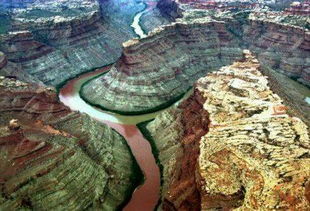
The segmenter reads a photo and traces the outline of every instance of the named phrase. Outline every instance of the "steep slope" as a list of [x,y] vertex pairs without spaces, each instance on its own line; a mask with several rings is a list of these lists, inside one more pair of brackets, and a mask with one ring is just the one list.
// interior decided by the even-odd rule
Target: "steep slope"
[[115,62],[121,56],[121,43],[135,36],[134,32],[130,25],[135,14],[144,9],[144,5],[133,0],[128,1],[124,3],[120,1],[108,1],[76,0],[68,2],[47,0],[43,2],[39,1],[24,3],[22,8],[13,8],[11,14],[11,27],[8,33],[0,35],[0,50],[6,54],[9,61],[16,63],[20,66],[21,71],[16,73],[14,76],[20,77],[21,73],[29,75],[28,78],[33,78],[38,82],[54,86],[59,86],[67,80],[87,71]]
[[59,102],[56,94],[53,90],[15,80],[0,77],[0,162],[0,184],[1,188],[0,203],[0,210],[25,209],[37,209],[41,210],[60,209],[80,210],[85,209],[98,209],[111,210],[121,206],[124,201],[128,198],[137,184],[136,175],[138,171],[135,161],[123,137],[109,127],[94,120],[86,115],[74,112]]
[[200,77],[224,65],[230,64],[235,59],[241,58],[242,50],[245,46],[253,51],[261,62],[274,69],[309,85],[309,57],[310,33],[302,28],[290,25],[258,20],[246,13],[242,13],[232,18],[224,18],[220,21],[210,20],[206,18],[191,19],[186,21],[186,17],[173,24],[161,27],[151,33],[148,37],[138,40],[133,39],[123,44],[124,48],[122,56],[106,75],[88,82],[83,88],[81,94],[86,101],[108,110],[113,110],[120,113],[142,113],[162,108],[173,102],[192,85]]
[[155,31],[145,38],[140,40],[131,40],[125,43],[122,57],[118,61],[105,76],[96,79],[84,85],[81,94],[88,102],[101,106],[106,109],[113,110],[117,112],[130,113],[148,112],[162,107],[170,101],[174,102],[179,96],[191,87],[194,81],[206,74],[209,71],[214,70],[224,64],[229,64],[233,59],[241,57],[242,52],[238,45],[238,40],[231,33],[226,30],[224,22],[216,22],[198,23],[193,24],[179,23],[175,23]]
[[[259,62],[249,52],[245,50],[245,59],[225,67],[198,80],[194,94],[182,103],[178,109],[163,113],[145,127],[149,138],[159,152],[158,158],[163,168],[162,210],[196,210],[219,209],[254,210],[261,209],[268,210],[281,209],[285,210],[292,209],[305,210],[309,209],[310,199],[309,195],[310,187],[310,156],[309,128],[299,119],[286,114],[286,108],[279,97],[270,90],[267,78],[261,74]],[[167,156],[173,157],[170,162]],[[170,175],[166,176],[167,168]],[[170,126],[165,126],[168,121]]]

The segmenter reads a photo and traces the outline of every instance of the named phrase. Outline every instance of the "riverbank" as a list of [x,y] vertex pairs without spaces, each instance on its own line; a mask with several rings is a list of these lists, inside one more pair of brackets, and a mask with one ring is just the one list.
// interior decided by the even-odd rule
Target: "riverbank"
[[[129,201],[123,209],[127,211],[134,210],[154,210],[160,198],[160,171],[155,160],[150,143],[146,140],[135,124],[155,118],[165,108],[173,104],[184,96],[184,94],[178,96],[168,104],[162,105],[153,111],[146,111],[142,116],[140,112],[135,115],[127,116],[121,113],[101,108],[86,101],[80,92],[83,86],[87,84],[90,81],[105,74],[109,71],[112,64],[81,75],[67,82],[62,88],[58,87],[60,101],[74,110],[86,113],[93,118],[107,125],[115,130],[125,138],[134,158],[135,158],[140,168],[143,172],[144,177],[144,183],[142,184],[143,179],[140,177],[140,185],[134,191],[131,189],[127,191],[133,191],[133,192]],[[131,26],[136,34],[141,38],[146,36],[146,33],[140,25],[141,17],[149,10],[148,6],[144,3],[145,7],[142,11],[138,12],[133,19]],[[139,169],[135,168],[133,174],[136,180],[139,176]]]
[[143,119],[154,118],[150,115],[143,117],[138,117],[138,120],[133,120],[133,117],[121,116],[121,119],[111,113],[93,107],[89,105],[80,98],[79,93],[81,86],[85,81],[103,74],[109,70],[109,66],[94,72],[88,73],[70,81],[60,90],[59,99],[73,110],[75,110],[86,113],[93,118],[101,122],[106,124],[117,131],[119,133],[125,138],[140,168],[143,172],[145,178],[144,183],[133,192],[131,199],[128,204],[124,208],[124,210],[153,210],[159,199],[160,179],[159,170],[152,153],[151,147],[148,141],[145,140],[136,126],[128,123],[135,123]]

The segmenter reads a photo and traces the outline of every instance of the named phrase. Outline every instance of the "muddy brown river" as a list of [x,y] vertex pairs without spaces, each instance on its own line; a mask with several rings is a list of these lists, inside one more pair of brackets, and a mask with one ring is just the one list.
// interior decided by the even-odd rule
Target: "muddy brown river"
[[81,99],[79,93],[82,84],[94,77],[104,72],[109,68],[104,68],[91,73],[88,73],[70,81],[60,90],[59,97],[62,102],[73,110],[74,110],[86,113],[93,118],[110,126],[120,133],[126,140],[138,164],[143,172],[145,178],[145,182],[135,190],[130,201],[123,210],[129,211],[140,210],[144,210],[146,211],[154,209],[158,201],[160,193],[160,172],[155,160],[149,143],[143,136],[138,129],[135,124],[139,122],[153,118],[157,113],[138,116],[124,116],[107,112],[91,106]]
[[[93,118],[110,126],[120,133],[126,140],[138,164],[143,172],[146,181],[133,192],[131,200],[129,202],[123,210],[128,211],[135,211],[139,210],[148,211],[154,210],[160,196],[160,172],[153,155],[150,144],[142,135],[136,125],[138,123],[152,119],[165,110],[166,109],[156,112],[147,114],[132,116],[121,115],[99,109],[88,104],[81,98],[80,99],[79,91],[82,85],[87,81],[109,70],[109,67],[102,68],[93,72],[85,74],[68,82],[60,91],[59,96],[61,102],[62,102],[73,110],[82,112],[87,114]],[[193,91],[189,91],[183,98],[187,97]],[[177,106],[181,100],[171,106]]]
[[[118,131],[126,140],[140,168],[143,172],[145,180],[143,184],[136,188],[132,195],[131,199],[123,210],[128,211],[149,211],[153,210],[158,202],[160,195],[160,171],[157,165],[149,143],[140,132],[135,124],[155,118],[161,111],[151,113],[142,115],[130,116],[122,115],[105,111],[87,104],[80,96],[79,93],[82,85],[87,81],[109,70],[109,66],[89,73],[81,75],[81,76],[69,81],[60,91],[59,96],[61,102],[62,102],[73,110],[88,114],[88,115],[97,120],[104,123]],[[133,20],[131,27],[133,27],[136,34],[140,39],[146,36],[140,25],[140,19],[143,14],[155,6],[154,2],[151,1],[146,3],[146,8],[142,11],[136,14]]]

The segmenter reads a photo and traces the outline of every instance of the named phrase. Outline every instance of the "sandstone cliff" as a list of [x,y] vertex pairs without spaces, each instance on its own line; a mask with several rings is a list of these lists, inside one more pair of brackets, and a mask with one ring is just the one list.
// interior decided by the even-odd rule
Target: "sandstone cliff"
[[56,93],[52,89],[26,83],[13,79],[1,77],[0,82],[0,190],[0,210],[32,209],[39,210],[63,209],[70,210],[95,209],[112,210],[120,206],[129,195],[137,183],[135,176],[137,170],[135,161],[123,137],[109,127],[90,118],[86,115],[71,111],[58,101]]
[[[163,169],[162,210],[206,210],[211,209],[262,210],[272,210],[276,209],[285,210],[308,210],[310,206],[310,199],[309,195],[310,187],[310,148],[309,131],[306,125],[299,119],[288,115],[280,97],[272,92],[269,87],[267,78],[261,74],[259,62],[247,50],[244,60],[222,68],[218,72],[210,73],[206,77],[199,79],[195,86],[195,93],[180,105],[178,109],[162,113],[152,122],[147,125],[148,132],[155,146],[159,151],[159,159]],[[167,151],[172,158],[169,162]],[[165,126],[168,121],[170,126]]]
[[124,113],[138,113],[158,109],[163,107],[189,88],[200,77],[224,65],[230,64],[235,59],[240,58],[244,47],[251,49],[262,63],[274,69],[309,85],[309,55],[310,33],[300,27],[249,18],[247,12],[232,18],[224,18],[220,21],[211,20],[207,18],[203,18],[191,20],[182,19],[175,23],[161,27],[154,31],[146,38],[139,40],[131,40],[123,44],[124,48],[122,56],[112,68],[109,73],[86,84],[82,90],[82,96],[89,102],[109,110],[113,110]]

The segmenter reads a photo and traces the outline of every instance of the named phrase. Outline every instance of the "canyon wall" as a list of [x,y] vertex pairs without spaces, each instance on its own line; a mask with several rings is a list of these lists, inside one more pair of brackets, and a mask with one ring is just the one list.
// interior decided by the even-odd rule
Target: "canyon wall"
[[226,30],[224,22],[209,22],[205,23],[185,24],[187,23],[176,23],[164,27],[152,32],[148,37],[140,40],[131,40],[123,44],[124,48],[123,53],[121,57],[108,73],[84,85],[81,94],[84,99],[92,104],[99,105],[106,109],[112,110],[125,113],[144,112],[161,107],[168,102],[179,96],[192,86],[195,81],[207,73],[208,71],[215,70],[224,64],[228,64],[237,58],[241,58],[242,52],[238,45],[239,40]]
[[249,49],[256,54],[260,62],[268,66],[293,78],[297,79],[301,82],[309,86],[310,86],[310,77],[309,73],[310,61],[310,32],[298,27],[257,20],[250,20],[248,24],[244,26],[243,38],[244,42],[248,43]]
[[116,64],[111,68],[110,72],[85,84],[81,93],[85,100],[92,104],[99,106],[105,109],[123,113],[141,113],[159,109],[174,101],[180,95],[186,91],[200,77],[224,65],[230,64],[233,60],[241,57],[243,48],[250,48],[257,56],[260,61],[274,69],[309,85],[309,70],[310,62],[309,57],[310,33],[300,27],[257,20],[248,18],[248,13],[232,18],[227,18],[222,21],[209,20],[204,18],[187,21],[181,19],[179,22],[156,29],[145,38],[140,40],[130,40],[123,44],[123,54]]
[[[48,1],[38,3],[30,4],[25,8],[15,9],[11,16],[11,32],[0,35],[0,50],[6,54],[9,61],[16,63],[20,66],[22,72],[30,77],[35,78],[36,82],[43,83],[47,85],[59,86],[64,82],[84,72],[115,62],[121,55],[121,43],[133,37],[134,33],[130,25],[135,14],[144,8],[143,4],[139,4],[134,1],[129,1],[125,3],[110,1],[101,1],[100,4],[95,1],[88,1],[74,0],[69,3],[61,1]],[[21,77],[19,72],[13,76]]]
[[179,6],[179,5],[176,1],[172,0],[159,0],[157,6],[157,7],[162,15],[167,17],[171,20],[175,20],[176,18],[180,18],[182,15],[182,10]]
[[[147,131],[159,153],[159,160],[164,169],[169,169],[169,177],[163,176],[162,203],[160,207],[164,210],[196,210],[219,209],[254,210],[261,209],[268,210],[281,209],[286,210],[290,209],[303,210],[309,209],[310,199],[310,156],[309,128],[299,119],[286,114],[287,107],[283,105],[281,98],[269,89],[267,77],[261,75],[259,62],[246,50],[245,57],[242,61],[236,62],[198,80],[195,86],[194,94],[182,103],[177,109],[164,112],[146,126]],[[173,159],[170,163],[160,154],[165,154],[169,150]],[[169,118],[169,125],[175,125],[170,127],[164,126]],[[173,158],[178,156],[177,161]]]
[[113,210],[121,207],[124,201],[128,198],[138,182],[137,174],[141,173],[123,137],[107,126],[92,119],[87,115],[72,111],[58,101],[56,93],[53,89],[37,85],[33,85],[13,79],[6,78],[1,75],[0,80],[0,181],[0,210],[32,209],[39,210],[62,209],[78,210],[83,209],[94,209]]
[[4,76],[12,78],[17,78],[17,75],[20,80],[25,81],[31,83],[37,83],[41,85],[43,85],[43,83],[39,81],[38,80],[37,78],[31,75],[27,74],[27,72],[24,72],[19,64],[9,61],[7,57],[4,53],[0,51],[0,59],[1,63],[0,68],[0,72],[1,76]]

